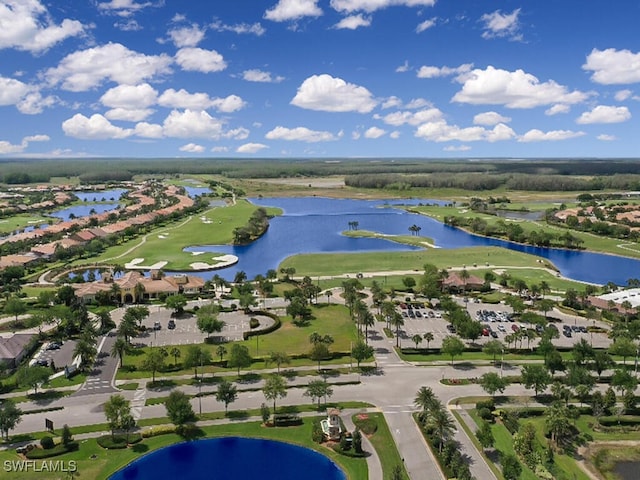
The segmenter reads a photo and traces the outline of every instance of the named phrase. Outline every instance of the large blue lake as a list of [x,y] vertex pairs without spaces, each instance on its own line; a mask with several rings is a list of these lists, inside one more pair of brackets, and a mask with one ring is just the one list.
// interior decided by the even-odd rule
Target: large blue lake
[[225,437],[176,444],[157,450],[138,459],[110,477],[110,480],[176,479],[185,480],[237,479],[286,480],[345,480],[346,476],[330,459],[312,450],[285,443],[261,439]]
[[[418,250],[418,248],[387,241],[382,239],[344,237],[341,232],[349,229],[349,222],[358,222],[358,229],[394,235],[410,233],[408,229],[413,223],[421,228],[419,235],[432,238],[438,248],[451,249],[474,246],[498,246],[539,256],[548,259],[567,277],[577,280],[601,284],[612,282],[624,286],[629,278],[640,278],[640,260],[594,253],[534,247],[469,234],[425,216],[406,212],[398,205],[416,205],[422,203],[446,203],[429,200],[399,200],[395,201],[339,199],[306,197],[302,198],[275,198],[251,199],[255,205],[278,207],[284,211],[283,215],[273,218],[266,234],[254,243],[244,246],[215,245],[190,247],[187,251],[208,251],[235,254],[240,260],[235,266],[214,272],[202,272],[205,279],[217,274],[231,280],[237,271],[242,270],[251,278],[270,269],[276,269],[280,263],[289,256],[301,253],[321,253]],[[490,258],[490,264],[499,265],[499,258]],[[415,265],[416,269],[421,269],[423,265]]]

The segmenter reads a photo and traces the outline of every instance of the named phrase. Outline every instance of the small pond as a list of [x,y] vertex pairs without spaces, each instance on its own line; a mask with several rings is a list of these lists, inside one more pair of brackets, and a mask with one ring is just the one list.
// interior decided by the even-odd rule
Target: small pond
[[72,193],[79,199],[84,202],[102,202],[109,201],[113,202],[117,200],[129,190],[123,189],[112,189],[110,190],[88,191],[77,191]]
[[223,437],[175,444],[155,451],[143,456],[111,476],[109,480],[177,479],[184,480],[237,479],[286,480],[346,480],[346,476],[339,467],[328,458],[313,450],[290,444],[270,440],[234,437]]

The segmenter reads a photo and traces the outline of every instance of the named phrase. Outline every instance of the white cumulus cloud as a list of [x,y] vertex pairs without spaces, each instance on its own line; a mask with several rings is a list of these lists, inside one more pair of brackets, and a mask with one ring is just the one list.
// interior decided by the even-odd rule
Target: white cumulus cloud
[[194,153],[201,153],[205,151],[205,147],[201,145],[193,143],[189,143],[180,147],[179,150],[183,152]]
[[429,108],[416,111],[399,111],[388,114],[380,118],[387,124],[392,125],[397,127],[406,124],[416,126],[425,123],[433,122],[441,120],[443,116],[442,112],[436,108]]
[[612,48],[604,50],[593,49],[591,53],[587,56],[586,63],[581,67],[585,70],[593,72],[591,80],[597,83],[607,85],[640,83],[640,53],[634,53],[627,49],[619,50]]
[[157,91],[147,83],[136,85],[119,85],[108,90],[100,97],[100,102],[107,107],[127,109],[143,109],[155,104],[157,100]]
[[336,140],[336,137],[331,132],[323,131],[315,131],[304,127],[288,128],[280,126],[277,126],[266,134],[265,138],[272,140],[303,141],[309,143],[311,143]]
[[292,20],[297,20],[304,17],[317,17],[323,14],[322,10],[317,6],[318,0],[279,0],[275,6],[265,12],[264,18],[270,20],[277,22],[282,22]]
[[597,139],[601,141],[613,141],[617,140],[617,137],[613,136],[615,135],[605,134],[601,134],[597,136]]
[[43,52],[60,42],[70,37],[82,35],[86,27],[78,20],[64,19],[58,26],[53,22],[45,6],[38,0],[3,0],[0,4],[0,49],[9,48],[37,53]]
[[631,118],[631,114],[628,108],[624,106],[618,107],[612,106],[598,105],[588,112],[584,112],[576,121],[578,124],[617,123],[625,122]]
[[333,27],[339,29],[347,29],[354,30],[360,27],[367,27],[371,25],[371,18],[363,16],[362,14],[348,16],[342,19]]
[[624,101],[628,99],[632,96],[633,92],[631,90],[625,89],[617,92],[616,92],[614,97],[615,99],[616,100],[620,102]]
[[215,31],[222,32],[233,32],[237,34],[252,34],[258,36],[262,36],[267,30],[258,22],[251,24],[246,23],[232,24],[224,24],[219,19],[210,24],[210,28]]
[[458,78],[463,88],[453,96],[452,102],[480,105],[484,104],[503,105],[509,108],[529,108],[560,103],[565,104],[573,104],[581,102],[588,98],[587,94],[576,90],[572,91],[552,80],[541,82],[534,75],[527,73],[520,69],[513,72],[488,66],[485,70],[476,69]]
[[420,23],[416,28],[416,33],[421,33],[435,26],[436,24],[436,17],[433,18],[429,19],[428,19]]
[[264,149],[269,148],[268,146],[260,143],[248,143],[240,146],[236,149],[237,154],[238,153],[256,153]]
[[457,146],[449,145],[443,148],[443,151],[450,152],[462,152],[471,150],[471,147],[467,145],[461,145]]
[[551,141],[560,141],[580,137],[585,135],[585,133],[581,131],[561,130],[556,130],[545,132],[538,129],[532,129],[525,133],[525,134],[518,138],[518,142],[522,142],[526,143],[528,142]]
[[176,63],[185,71],[196,71],[204,73],[218,72],[226,69],[227,65],[222,55],[214,50],[207,50],[200,48],[193,48],[190,47],[179,49],[175,56]]
[[511,121],[511,118],[499,114],[499,113],[492,111],[481,113],[474,116],[473,123],[477,125],[482,125],[491,126],[496,125],[500,123],[507,123]]
[[290,103],[304,109],[335,112],[350,112],[369,113],[378,103],[369,91],[364,87],[349,83],[340,78],[334,77],[327,74],[309,76],[299,87],[295,96]]
[[191,93],[183,89],[178,90],[172,89],[166,89],[158,98],[158,104],[163,107],[181,109],[204,110],[210,108],[214,108],[220,112],[229,113],[242,109],[246,104],[242,98],[236,95],[230,95],[224,98],[211,98],[208,94],[201,92]]
[[364,132],[364,137],[370,139],[376,139],[381,137],[385,135],[386,131],[385,130],[378,127],[373,126],[368,129]]
[[145,8],[155,6],[160,6],[165,2],[159,1],[153,2],[149,1],[145,2],[139,2],[136,0],[110,0],[112,1],[98,3],[98,8],[103,11],[123,17],[128,17]]
[[484,30],[482,37],[487,39],[497,37],[508,37],[514,40],[522,39],[519,33],[519,19],[520,9],[517,9],[509,14],[504,14],[499,10],[483,15],[480,20],[484,23]]
[[570,111],[570,107],[568,105],[562,104],[556,104],[549,108],[545,111],[545,115],[550,116],[567,113]]
[[171,29],[168,33],[171,40],[177,48],[190,47],[194,47],[200,43],[205,37],[205,31],[196,24],[190,26],[178,27]]
[[340,12],[347,12],[362,11],[371,12],[392,6],[405,6],[409,7],[432,6],[436,3],[436,0],[331,0],[330,4],[333,9]]
[[417,78],[434,78],[447,76],[454,75],[459,75],[464,74],[468,72],[473,68],[473,64],[463,64],[457,67],[449,67],[445,66],[441,67],[431,66],[421,66],[417,73]]
[[516,136],[514,131],[509,127],[503,124],[496,125],[490,130],[480,126],[462,128],[455,125],[450,125],[444,120],[434,121],[420,125],[415,132],[415,136],[430,141],[439,142],[458,141],[462,142],[483,141],[487,141],[492,142],[508,140]]
[[137,109],[117,108],[108,110],[105,114],[105,117],[110,120],[116,120],[134,122],[139,122],[147,118],[154,113],[154,109]]
[[31,142],[45,142],[50,140],[50,136],[40,134],[36,135],[27,136],[23,138],[20,144],[12,144],[7,141],[0,141],[0,155],[12,154],[21,153],[27,148]]
[[131,136],[135,132],[130,129],[125,129],[111,124],[109,120],[100,114],[94,114],[89,118],[81,114],[75,114],[72,118],[65,120],[62,124],[62,129],[67,136],[80,139],[89,140],[123,139]]
[[118,43],[110,43],[106,45],[75,52],[66,56],[57,66],[46,71],[46,77],[51,84],[61,83],[63,89],[76,92],[85,91],[100,85],[103,81],[108,80],[120,84],[136,85],[144,80],[153,78],[158,75],[170,73],[171,57],[164,54],[158,55],[146,55],[133,51]]
[[165,136],[176,138],[195,138],[218,139],[223,136],[223,121],[212,117],[205,111],[197,111],[188,109],[183,112],[173,110],[165,119],[163,125],[163,132]]
[[251,69],[243,71],[243,79],[247,81],[253,82],[266,83],[279,83],[283,81],[285,77],[279,76],[274,76],[269,72],[264,71],[257,69]]

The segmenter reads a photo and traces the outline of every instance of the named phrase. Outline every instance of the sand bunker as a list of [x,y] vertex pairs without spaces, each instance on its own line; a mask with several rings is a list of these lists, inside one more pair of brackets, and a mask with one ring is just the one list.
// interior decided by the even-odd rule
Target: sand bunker
[[194,270],[209,270],[225,268],[238,262],[238,256],[228,254],[211,258],[217,263],[213,264],[209,264],[205,262],[194,262],[189,265]]
[[144,259],[142,258],[137,258],[129,262],[124,265],[125,269],[132,270],[159,270],[166,266],[168,262],[166,261],[160,261],[155,263],[151,265],[143,265]]

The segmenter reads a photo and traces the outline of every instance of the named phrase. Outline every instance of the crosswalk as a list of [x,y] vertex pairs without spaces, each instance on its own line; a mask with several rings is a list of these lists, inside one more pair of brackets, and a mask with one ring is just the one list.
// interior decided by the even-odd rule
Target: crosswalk
[[85,393],[103,393],[103,391],[112,391],[113,389],[110,384],[110,381],[101,379],[96,377],[97,378],[88,378],[85,383],[80,389]]
[[133,417],[136,421],[141,418],[142,410],[145,405],[146,399],[146,388],[139,388],[134,392],[134,396],[130,404],[131,408],[131,413]]

